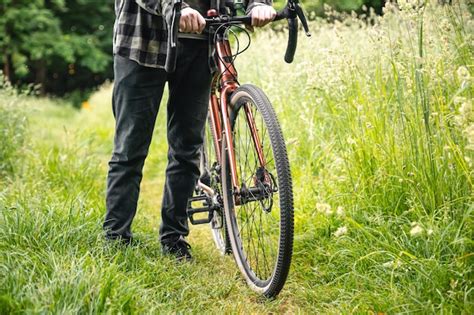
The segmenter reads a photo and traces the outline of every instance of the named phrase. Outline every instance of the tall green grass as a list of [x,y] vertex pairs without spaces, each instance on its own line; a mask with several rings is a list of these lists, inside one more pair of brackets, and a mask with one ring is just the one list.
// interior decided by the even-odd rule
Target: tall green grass
[[105,244],[102,239],[101,224],[104,213],[104,193],[106,166],[112,148],[113,122],[110,106],[110,87],[106,87],[89,100],[91,108],[80,111],[45,99],[21,98],[23,113],[18,115],[19,98],[5,95],[1,104],[12,103],[16,117],[28,116],[28,130],[21,124],[9,124],[10,135],[23,135],[19,142],[8,136],[9,162],[22,166],[6,173],[0,183],[0,309],[2,313],[202,313],[206,312],[259,313],[368,313],[470,313],[474,310],[472,274],[473,232],[473,182],[474,116],[472,105],[472,48],[473,20],[464,4],[443,7],[427,4],[422,9],[403,5],[400,10],[388,6],[384,17],[370,17],[369,23],[348,16],[332,18],[335,24],[320,20],[311,24],[312,39],[300,38],[294,65],[282,64],[286,40],[283,34],[262,31],[254,37],[251,49],[237,60],[241,81],[260,85],[270,97],[280,118],[288,146],[294,181],[296,227],[294,261],[287,285],[276,301],[263,301],[250,291],[242,281],[231,258],[217,256],[206,228],[193,228],[190,238],[197,259],[195,263],[178,265],[160,255],[157,234],[166,150],[164,106],[158,120],[150,155],[146,165],[142,193],[134,230],[141,244],[137,247],[127,248]]
[[297,256],[295,269],[312,266],[300,279],[316,285],[306,292],[308,303],[349,304],[354,306],[353,311],[379,310],[391,312],[457,310],[472,308],[472,229],[473,199],[472,190],[473,170],[472,47],[473,21],[465,6],[456,3],[453,7],[439,7],[428,5],[422,8],[401,5],[401,11],[388,5],[384,18],[372,18],[371,24],[348,17],[339,23],[328,24],[323,21],[312,25],[314,35],[311,41],[301,38],[295,65],[282,69],[280,62],[283,37],[263,33],[258,42],[269,42],[264,48],[255,46],[251,52],[265,56],[266,68],[261,65],[264,61],[242,60],[242,68],[251,68],[258,73],[258,83],[264,86],[277,106],[291,150],[297,202],[296,220],[298,236],[295,248],[305,256]]
[[3,76],[0,72],[0,158],[0,179],[8,175],[13,175],[17,166],[16,160],[20,157],[24,142],[24,136],[27,123],[26,118],[21,107],[21,97],[15,89],[13,89],[9,83],[5,81]]

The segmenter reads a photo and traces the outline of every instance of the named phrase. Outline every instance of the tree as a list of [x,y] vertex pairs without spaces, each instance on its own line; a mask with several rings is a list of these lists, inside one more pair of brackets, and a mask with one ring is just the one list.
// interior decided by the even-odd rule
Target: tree
[[[36,83],[40,85],[42,94],[49,93],[61,96],[73,93],[78,95],[77,103],[85,99],[87,92],[107,79],[112,78],[112,34],[114,18],[114,1],[80,0],[3,0],[0,4],[0,65],[6,77],[14,84]],[[301,0],[306,10],[324,14],[323,5],[327,4],[338,10],[347,11],[353,10],[358,11],[364,5],[372,7],[380,14],[385,0]],[[277,7],[282,7],[287,0],[274,0]]]
[[111,69],[112,33],[114,17],[113,2],[109,1],[83,0],[3,0],[0,6],[0,51],[2,55],[0,62],[5,76],[12,82],[17,84],[28,83],[35,83],[40,84],[42,92],[63,95],[72,91],[77,90],[85,92],[91,88],[101,83],[112,75]]
[[8,0],[4,0],[1,7],[0,14],[0,47],[3,57],[2,62],[5,75],[9,80],[26,76],[29,73],[27,63],[29,61],[35,63],[50,57],[56,49],[57,41],[54,39],[61,35],[59,24],[50,10],[45,10],[43,1]]

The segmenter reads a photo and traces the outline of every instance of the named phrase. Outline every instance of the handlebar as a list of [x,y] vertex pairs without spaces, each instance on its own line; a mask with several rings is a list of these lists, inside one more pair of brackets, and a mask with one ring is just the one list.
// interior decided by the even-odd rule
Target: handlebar
[[298,32],[298,20],[300,20],[302,24],[304,30],[307,37],[311,36],[308,25],[307,20],[301,7],[299,4],[299,0],[288,0],[287,4],[283,10],[277,13],[275,20],[286,18],[288,22],[289,33],[288,40],[287,48],[285,54],[284,60],[288,63],[292,63],[293,61],[297,46]]
[[[298,20],[300,20],[304,29],[306,36],[311,36],[306,18],[298,0],[288,0],[288,2],[284,9],[278,12],[274,20],[275,21],[281,20],[286,18],[288,22],[289,34],[287,47],[284,59],[287,63],[292,63],[297,48],[298,28]],[[179,22],[179,19],[181,15],[181,6],[182,0],[173,0],[173,14],[168,31],[168,42],[167,57],[165,66],[165,70],[169,73],[174,72],[176,64],[177,50],[177,38]],[[214,16],[216,17],[205,18],[207,26],[216,26],[224,24],[238,24],[251,25],[252,21],[251,16]]]

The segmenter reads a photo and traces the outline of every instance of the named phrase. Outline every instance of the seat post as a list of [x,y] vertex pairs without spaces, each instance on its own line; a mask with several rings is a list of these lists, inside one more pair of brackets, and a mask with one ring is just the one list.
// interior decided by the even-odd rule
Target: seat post
[[220,4],[220,0],[210,0],[210,9],[214,9],[218,12],[219,12]]

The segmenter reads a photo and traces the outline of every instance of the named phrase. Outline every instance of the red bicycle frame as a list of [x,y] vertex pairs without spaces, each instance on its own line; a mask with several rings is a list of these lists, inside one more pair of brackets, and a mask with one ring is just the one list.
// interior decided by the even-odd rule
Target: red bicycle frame
[[[240,192],[233,141],[232,127],[230,121],[230,112],[232,109],[231,96],[239,86],[237,80],[237,72],[232,62],[232,54],[229,41],[225,36],[220,36],[215,44],[216,50],[216,60],[218,70],[214,76],[212,82],[210,97],[209,112],[211,126],[212,128],[215,150],[220,164],[222,163],[221,159],[222,155],[222,145],[223,137],[225,137],[228,159],[230,166],[231,177],[235,196]],[[248,106],[244,105],[245,115],[247,124],[252,136],[252,141],[256,150],[259,162],[261,167],[265,167],[266,162],[264,156],[261,143],[252,112]]]

